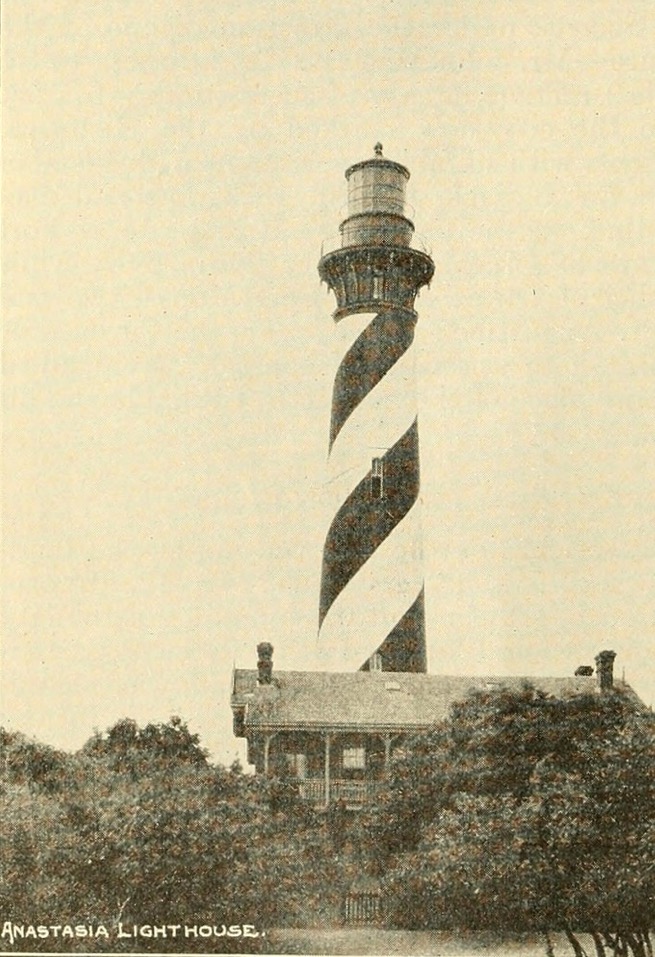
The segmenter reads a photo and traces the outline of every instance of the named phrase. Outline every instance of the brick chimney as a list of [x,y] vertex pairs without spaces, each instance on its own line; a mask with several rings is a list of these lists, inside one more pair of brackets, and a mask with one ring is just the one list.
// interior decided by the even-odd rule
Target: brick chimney
[[272,658],[274,648],[269,642],[262,642],[257,645],[258,660],[257,664],[258,674],[258,684],[263,685],[267,685],[271,684],[272,680],[273,663]]
[[611,650],[605,650],[598,653],[595,658],[597,679],[598,688],[600,692],[607,692],[613,688],[613,666],[616,653]]

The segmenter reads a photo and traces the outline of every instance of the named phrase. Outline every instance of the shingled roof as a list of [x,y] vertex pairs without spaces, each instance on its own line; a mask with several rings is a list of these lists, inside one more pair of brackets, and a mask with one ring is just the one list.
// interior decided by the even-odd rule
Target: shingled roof
[[550,695],[562,698],[598,690],[593,676],[541,677],[490,676],[486,677],[456,676],[385,672],[351,672],[347,673],[276,671],[271,684],[258,685],[256,670],[236,669],[233,680],[232,707],[245,709],[245,727],[252,729],[307,729],[311,728],[413,730],[427,727],[446,718],[453,703],[466,697],[471,691],[504,688],[520,689],[527,682]]

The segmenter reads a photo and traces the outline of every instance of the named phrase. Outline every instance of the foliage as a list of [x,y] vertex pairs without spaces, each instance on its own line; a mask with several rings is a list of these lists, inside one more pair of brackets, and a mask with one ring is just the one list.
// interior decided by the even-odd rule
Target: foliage
[[534,929],[563,929],[576,950],[575,929],[593,934],[598,956],[618,945],[644,957],[655,916],[655,736],[652,716],[638,710],[621,693],[554,699],[528,686],[517,692],[478,693],[454,708],[447,725],[413,741],[398,759],[379,811],[369,819],[369,831],[384,850],[389,868],[388,885],[395,921],[402,926]]
[[177,716],[173,716],[167,724],[149,724],[141,729],[133,719],[124,718],[113,725],[104,735],[97,733],[83,746],[83,752],[98,758],[105,758],[114,770],[127,771],[135,775],[141,772],[145,763],[151,767],[156,763],[165,766],[171,762],[188,765],[206,765],[208,752],[200,746],[198,735],[190,732],[186,724]]
[[[258,930],[305,916],[307,907],[321,909],[336,863],[330,859],[330,838],[305,809],[302,815],[280,783],[247,776],[236,763],[229,769],[209,764],[198,740],[178,718],[167,724],[142,728],[124,719],[103,735],[97,735],[76,755],[57,754],[56,776],[49,761],[55,752],[42,745],[3,733],[4,772],[0,802],[0,911],[16,923],[105,924],[110,930],[110,942],[94,941],[94,949],[134,949],[134,941],[116,939],[117,924],[255,925]],[[262,946],[261,938],[184,940],[182,950],[240,950],[248,953]],[[138,950],[181,950],[180,940],[138,940]],[[32,941],[30,949],[52,950],[56,940]],[[63,942],[64,949],[89,948],[88,940]],[[33,760],[43,753],[48,761]]]
[[49,793],[56,793],[61,789],[65,779],[66,755],[46,745],[30,740],[25,736],[17,732],[9,732],[0,727],[0,759],[4,770],[3,783],[25,784],[32,790],[37,788]]
[[[411,741],[396,756],[379,805],[352,820],[338,804],[321,817],[299,798],[297,783],[283,767],[266,780],[245,774],[236,762],[230,769],[210,764],[198,738],[180,718],[143,727],[124,718],[72,756],[0,728],[0,911],[13,921],[107,925],[112,937],[93,942],[92,950],[253,952],[266,946],[262,938],[184,939],[116,939],[117,926],[173,924],[204,925],[309,926],[334,919],[345,890],[369,873],[384,881],[392,921],[399,927],[527,931],[563,931],[577,957],[583,957],[579,933],[591,933],[597,956],[651,957],[649,932],[655,915],[655,732],[652,718],[619,693],[555,699],[527,685],[521,690],[478,693],[454,707],[447,723]],[[59,941],[30,941],[30,950],[90,950],[89,940]]]

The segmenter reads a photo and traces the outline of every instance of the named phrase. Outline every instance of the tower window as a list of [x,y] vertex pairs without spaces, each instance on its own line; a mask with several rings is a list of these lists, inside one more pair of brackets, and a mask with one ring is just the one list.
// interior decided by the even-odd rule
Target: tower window
[[373,299],[382,299],[382,275],[375,273],[373,276]]
[[371,481],[371,497],[377,499],[383,498],[383,460],[380,458],[375,458],[372,460]]
[[383,671],[383,663],[381,654],[379,652],[375,652],[369,659],[369,671]]

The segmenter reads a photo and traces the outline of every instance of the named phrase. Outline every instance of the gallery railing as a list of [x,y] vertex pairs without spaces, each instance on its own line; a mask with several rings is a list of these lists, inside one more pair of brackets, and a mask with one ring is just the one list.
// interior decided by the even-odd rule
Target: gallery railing
[[[372,801],[377,795],[378,782],[369,781],[331,780],[329,784],[329,793],[330,803],[342,800],[348,805],[361,805]],[[298,782],[299,788],[299,794],[302,799],[317,805],[324,805],[326,801],[326,782],[322,779],[305,779]]]

